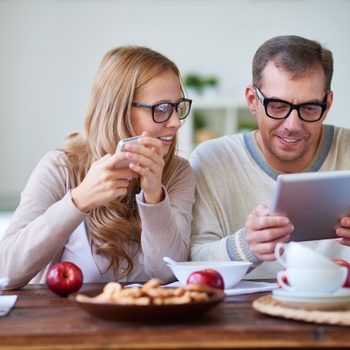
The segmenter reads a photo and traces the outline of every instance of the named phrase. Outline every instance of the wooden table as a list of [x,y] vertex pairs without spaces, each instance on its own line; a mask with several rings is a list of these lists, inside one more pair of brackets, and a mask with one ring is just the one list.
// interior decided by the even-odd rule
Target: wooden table
[[[311,347],[319,348],[326,347],[350,347],[350,331],[349,327],[319,325],[310,323],[298,322],[264,315],[254,310],[251,305],[253,300],[266,293],[236,296],[227,298],[224,303],[198,318],[182,322],[170,323],[164,322],[159,324],[133,323],[101,320],[90,315],[76,306],[72,300],[55,296],[43,286],[31,285],[21,290],[15,291],[2,291],[0,294],[17,294],[19,299],[9,315],[5,317],[0,317],[0,349],[46,349],[50,350],[69,349],[217,349]],[[84,285],[83,290],[96,289],[96,285]]]

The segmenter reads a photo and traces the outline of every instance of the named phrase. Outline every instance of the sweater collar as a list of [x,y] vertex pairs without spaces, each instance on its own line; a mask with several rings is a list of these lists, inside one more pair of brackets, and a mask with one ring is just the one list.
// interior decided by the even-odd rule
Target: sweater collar
[[[319,146],[317,151],[308,167],[303,172],[315,172],[319,171],[325,160],[328,154],[331,147],[333,141],[334,131],[334,125],[323,125],[321,138]],[[272,168],[266,160],[256,142],[254,135],[255,131],[243,134],[245,145],[247,147],[248,151],[255,162],[267,175],[277,181],[277,178],[280,173],[276,169]]]

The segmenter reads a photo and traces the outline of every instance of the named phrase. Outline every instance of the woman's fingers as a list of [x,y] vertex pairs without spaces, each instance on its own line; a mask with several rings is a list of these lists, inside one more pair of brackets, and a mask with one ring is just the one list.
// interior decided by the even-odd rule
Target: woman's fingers
[[79,209],[86,212],[117,198],[126,194],[128,189],[130,179],[139,177],[139,175],[133,171],[129,167],[118,169],[114,166],[123,159],[125,160],[125,155],[107,155],[93,163],[81,184],[72,191],[72,197],[75,204]]

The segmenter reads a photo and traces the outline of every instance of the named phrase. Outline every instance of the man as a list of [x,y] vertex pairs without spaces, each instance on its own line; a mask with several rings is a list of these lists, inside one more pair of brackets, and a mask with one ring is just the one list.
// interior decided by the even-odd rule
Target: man
[[[245,93],[249,110],[256,117],[258,129],[249,133],[226,136],[200,144],[191,155],[191,164],[196,174],[196,201],[194,206],[192,231],[191,254],[192,260],[244,260],[252,261],[254,269],[247,275],[251,278],[273,278],[281,267],[275,261],[274,248],[278,242],[288,242],[294,227],[287,217],[269,215],[269,208],[278,174],[317,171],[350,170],[350,130],[323,124],[333,103],[333,93],[331,87],[333,68],[332,53],[316,42],[297,36],[280,36],[268,40],[257,51],[253,60],[253,84],[247,87]],[[331,257],[350,259],[350,217],[343,217],[336,232],[340,239],[308,242],[306,244]],[[302,211],[302,192],[300,203]]]

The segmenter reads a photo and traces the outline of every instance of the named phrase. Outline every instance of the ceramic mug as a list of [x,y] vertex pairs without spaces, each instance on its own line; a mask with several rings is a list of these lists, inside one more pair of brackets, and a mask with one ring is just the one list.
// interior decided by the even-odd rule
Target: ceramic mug
[[[284,243],[278,242],[275,248],[275,255],[277,260],[280,264],[286,268],[336,268],[339,266],[329,258],[313,250],[305,245],[301,243],[294,242]],[[284,252],[282,255],[281,253],[283,247]]]
[[[319,294],[332,293],[340,289],[343,285],[347,277],[347,268],[340,266],[337,268],[290,268],[277,272],[277,281],[282,288],[291,292],[306,293],[315,293]],[[288,284],[284,281],[286,276]]]

